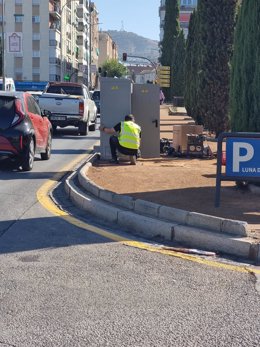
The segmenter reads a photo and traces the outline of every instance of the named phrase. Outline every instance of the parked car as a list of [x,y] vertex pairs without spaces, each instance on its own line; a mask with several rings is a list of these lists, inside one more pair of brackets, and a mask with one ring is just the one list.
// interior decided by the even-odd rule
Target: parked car
[[36,153],[40,154],[42,160],[47,160],[51,157],[52,135],[52,127],[48,118],[51,114],[47,111],[42,111],[32,95],[26,92],[8,92],[2,91],[0,94],[0,158],[8,158],[16,162],[18,167],[21,166],[24,171],[29,171],[33,169],[34,158]]
[[91,97],[94,102],[95,102],[97,109],[97,113],[100,114],[100,90],[94,90]]
[[50,120],[55,131],[57,126],[62,127],[73,126],[78,128],[78,133],[81,135],[88,135],[88,130],[95,131],[97,119],[97,108],[94,101],[92,100],[87,86],[81,83],[67,82],[49,82],[46,87],[43,93],[39,96],[38,100],[39,106],[43,109],[48,109],[52,114]]

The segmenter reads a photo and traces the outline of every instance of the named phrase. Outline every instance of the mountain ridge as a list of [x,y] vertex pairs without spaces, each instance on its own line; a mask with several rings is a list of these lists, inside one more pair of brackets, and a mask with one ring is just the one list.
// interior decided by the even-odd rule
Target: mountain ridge
[[123,52],[128,53],[128,56],[133,56],[144,57],[154,62],[157,62],[159,57],[159,41],[146,38],[137,34],[132,32],[128,32],[124,30],[116,31],[118,30],[107,30],[106,32],[110,35],[112,39],[116,44],[118,49],[119,58],[121,61]]

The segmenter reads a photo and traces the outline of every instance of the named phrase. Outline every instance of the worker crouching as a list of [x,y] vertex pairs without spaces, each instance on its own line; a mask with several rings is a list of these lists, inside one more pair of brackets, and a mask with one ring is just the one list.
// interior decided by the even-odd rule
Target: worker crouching
[[118,152],[124,155],[129,156],[134,158],[134,160],[131,160],[131,164],[135,164],[136,159],[139,157],[140,150],[141,131],[141,127],[137,124],[135,122],[134,116],[131,114],[125,116],[125,120],[116,124],[113,128],[109,128],[101,125],[99,130],[112,135],[109,140],[112,159],[111,162],[114,163],[118,163]]

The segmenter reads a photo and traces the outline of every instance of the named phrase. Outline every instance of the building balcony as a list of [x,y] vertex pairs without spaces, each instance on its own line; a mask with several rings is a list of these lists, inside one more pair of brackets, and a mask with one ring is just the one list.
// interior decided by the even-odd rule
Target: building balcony
[[58,4],[53,4],[49,3],[49,12],[50,16],[54,18],[59,19],[61,18],[61,11],[60,6],[56,5]]
[[49,32],[49,40],[56,41],[58,41],[59,43],[60,39],[60,32],[55,29],[50,29]]
[[52,21],[54,22],[50,22],[49,29],[52,30],[56,31],[56,30],[60,32],[60,21]]
[[56,65],[60,66],[61,64],[61,62],[59,58],[55,57],[50,57],[49,60],[49,64],[52,65]]

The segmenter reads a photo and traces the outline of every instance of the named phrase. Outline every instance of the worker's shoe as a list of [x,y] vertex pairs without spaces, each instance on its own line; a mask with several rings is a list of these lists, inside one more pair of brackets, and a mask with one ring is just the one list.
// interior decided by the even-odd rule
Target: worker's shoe
[[136,156],[132,155],[134,156],[130,156],[130,164],[132,165],[136,165]]
[[108,162],[115,164],[119,164],[119,162],[117,158],[115,158],[117,157],[113,158]]

